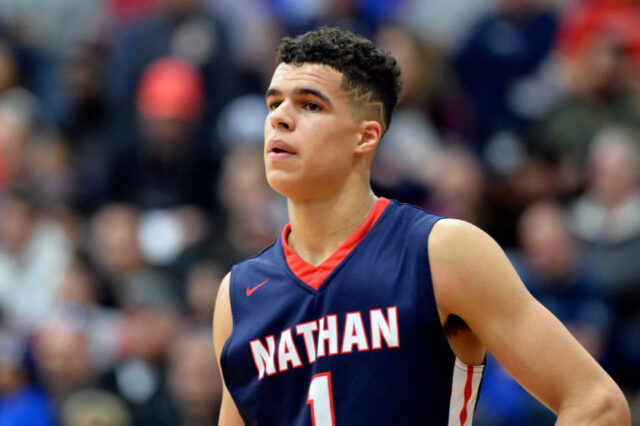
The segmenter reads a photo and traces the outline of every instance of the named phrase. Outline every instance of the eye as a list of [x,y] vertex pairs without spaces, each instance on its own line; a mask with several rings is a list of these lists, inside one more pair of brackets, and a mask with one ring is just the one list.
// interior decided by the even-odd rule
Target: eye
[[322,109],[323,108],[319,105],[315,103],[311,102],[308,102],[303,105],[303,108],[309,111],[315,112],[316,111],[321,111]]
[[280,102],[275,101],[273,102],[268,103],[268,107],[269,111],[272,111],[278,108],[278,106],[282,103]]

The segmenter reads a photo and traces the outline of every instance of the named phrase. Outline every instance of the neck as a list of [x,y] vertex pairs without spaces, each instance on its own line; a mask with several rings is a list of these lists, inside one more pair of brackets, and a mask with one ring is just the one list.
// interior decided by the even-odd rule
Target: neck
[[366,219],[378,199],[373,193],[368,185],[348,191],[344,191],[327,198],[305,201],[288,200],[288,209],[291,226],[291,232],[288,238],[288,244],[302,259],[311,264],[317,266],[325,260],[345,241],[352,235]]

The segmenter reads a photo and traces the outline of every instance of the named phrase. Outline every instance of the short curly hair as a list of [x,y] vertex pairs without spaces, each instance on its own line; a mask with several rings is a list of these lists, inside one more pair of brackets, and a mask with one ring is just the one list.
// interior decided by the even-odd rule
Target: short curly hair
[[321,27],[293,38],[285,36],[277,49],[277,55],[278,63],[284,63],[299,66],[305,63],[318,63],[332,67],[343,74],[342,87],[345,91],[354,91],[354,98],[366,98],[382,104],[383,129],[387,130],[391,121],[392,112],[398,100],[402,87],[400,79],[401,71],[395,59],[388,53],[378,48],[370,41],[351,32],[329,27]]

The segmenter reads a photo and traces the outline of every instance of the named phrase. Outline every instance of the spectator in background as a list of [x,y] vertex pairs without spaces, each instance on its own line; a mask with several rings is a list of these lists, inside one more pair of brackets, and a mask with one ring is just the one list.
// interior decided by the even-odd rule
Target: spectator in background
[[640,266],[635,260],[640,249],[640,217],[637,213],[640,209],[640,143],[634,135],[619,127],[607,127],[597,134],[590,146],[588,161],[589,171],[589,180],[586,190],[572,205],[570,211],[571,228],[573,232],[585,246],[590,263],[597,271],[611,292],[636,293],[635,288],[640,279]]
[[51,122],[38,99],[34,94],[20,87],[15,87],[0,95],[0,191],[17,188],[27,193],[46,207],[48,215],[55,216],[55,220],[64,225],[67,236],[76,248],[79,244],[78,227],[79,218],[75,216],[71,205],[73,193],[85,182],[74,181],[72,169],[78,166],[73,164],[76,159],[68,154],[68,143],[62,134],[58,133],[55,123]]
[[414,108],[426,113],[424,109],[428,106],[429,98],[443,64],[435,49],[400,25],[396,24],[386,24],[379,27],[375,35],[375,40],[387,51],[393,54],[402,70],[401,79],[403,88],[399,102],[400,107]]
[[558,156],[565,165],[574,169],[573,173],[579,173],[588,153],[589,143],[602,128],[610,124],[626,126],[636,131],[640,128],[638,120],[640,111],[631,91],[631,76],[629,72],[629,55],[620,39],[606,32],[596,31],[584,43],[585,47],[581,49],[568,61],[564,61],[567,84],[566,96],[557,102],[536,126],[536,132],[541,146]]
[[38,133],[43,131],[45,125],[41,105],[36,97],[27,90],[20,88],[13,88],[0,95],[0,127],[1,131],[0,146],[0,154],[3,166],[1,183],[5,185],[1,189],[5,189],[10,186],[18,186],[29,187],[35,185],[34,171],[30,164],[30,149],[34,139]]
[[96,389],[84,389],[70,395],[65,401],[61,409],[60,420],[61,426],[128,426],[132,425],[128,411],[126,407],[120,399],[110,393]]
[[180,420],[173,425],[188,426],[216,426],[218,422],[218,417],[222,394],[222,381],[215,360],[210,327],[184,329],[173,342],[169,355],[169,369],[168,374],[171,392],[180,414]]
[[169,393],[166,376],[166,358],[171,343],[179,327],[182,309],[176,287],[163,276],[156,273],[145,272],[136,274],[123,284],[119,298],[119,304],[125,312],[123,329],[122,358],[114,367],[103,374],[100,380],[100,388],[115,394],[127,404],[132,417],[132,423],[137,426],[174,426],[178,424],[178,415]]
[[33,94],[22,88],[13,88],[0,96],[0,155],[3,168],[0,179],[0,185],[22,187],[49,205],[60,204],[68,202],[71,190],[70,169],[69,159],[66,155],[66,142],[57,132],[55,125],[47,117],[40,102]]
[[600,364],[605,362],[614,318],[602,285],[589,264],[585,262],[574,238],[570,233],[566,217],[561,206],[550,202],[537,202],[529,205],[520,218],[518,229],[522,253],[515,258],[516,268],[532,294],[559,319]]
[[88,260],[84,255],[76,254],[64,274],[61,282],[55,311],[58,316],[75,316],[78,320],[87,343],[91,363],[100,373],[111,367],[120,355],[120,342],[123,324],[122,313],[118,310],[100,303],[106,298],[102,294],[106,290],[100,288],[96,274],[91,267]]
[[505,246],[512,247],[519,245],[518,237],[517,224],[524,210],[532,203],[547,199],[567,199],[575,194],[576,186],[581,182],[576,182],[576,176],[569,171],[566,175],[556,156],[543,150],[531,143],[530,150],[522,152],[522,159],[517,167],[505,176],[488,174],[489,178],[487,182],[487,209],[490,215],[490,225],[487,229],[489,233]]
[[529,122],[513,103],[513,92],[520,81],[534,73],[547,57],[551,49],[556,25],[554,12],[537,0],[499,0],[497,10],[486,16],[469,35],[454,58],[455,67],[463,84],[469,92],[474,102],[478,124],[476,140],[478,152],[484,156],[483,147],[493,138],[502,132],[522,134]]
[[58,119],[64,116],[67,108],[59,84],[51,84],[57,80],[63,56],[86,46],[96,46],[107,42],[109,18],[106,7],[106,2],[94,1],[58,0],[54,2],[39,0],[26,1],[22,0],[3,0],[0,10],[0,33],[4,33],[16,50],[21,69],[21,81],[24,87],[37,95],[48,114]]
[[196,136],[201,148],[208,145],[212,133],[212,127],[221,109],[235,95],[236,83],[236,68],[230,50],[230,43],[226,23],[210,13],[203,0],[163,0],[151,13],[132,23],[130,27],[122,29],[116,33],[110,56],[111,63],[109,92],[114,98],[115,105],[124,115],[122,122],[122,133],[136,126],[133,122],[126,120],[126,116],[131,115],[133,104],[131,94],[136,92],[144,73],[152,63],[167,56],[180,58],[194,65],[203,76],[203,91],[202,120],[197,123]]
[[12,88],[14,88],[18,85],[20,71],[18,62],[15,54],[13,50],[6,40],[5,40],[0,37],[0,96]]
[[224,276],[223,269],[218,263],[208,261],[204,261],[196,264],[189,270],[186,281],[186,304],[187,314],[186,318],[187,322],[195,326],[210,326],[213,313],[219,285]]
[[12,89],[9,94],[3,94],[0,98],[0,166],[0,191],[16,185],[26,185],[29,180],[29,175],[27,165],[27,147],[33,132],[33,99],[27,92],[17,89]]
[[448,148],[441,153],[436,169],[439,176],[434,182],[433,193],[430,202],[430,209],[437,214],[470,222],[480,227],[487,228],[489,219],[486,209],[486,180],[485,173],[477,157],[470,151],[458,148]]
[[447,52],[456,52],[461,43],[468,39],[468,34],[476,25],[477,21],[495,9],[498,0],[460,0],[453,2],[446,0],[406,0],[399,6],[398,21],[406,28],[418,35],[423,39],[431,41]]
[[57,131],[47,130],[36,135],[32,140],[29,147],[28,158],[29,174],[32,180],[30,189],[43,203],[52,208],[67,205],[71,202],[73,187],[71,167],[67,149],[68,143]]
[[637,361],[640,356],[640,299],[638,290],[640,283],[640,265],[637,260],[640,249],[640,165],[640,150],[637,137],[618,127],[608,127],[599,132],[591,144],[588,159],[590,178],[586,190],[571,206],[569,211],[572,231],[582,244],[588,261],[603,282],[605,291],[612,297],[619,321],[616,327],[616,369],[614,376],[619,382],[634,390],[640,390],[640,369]]
[[48,318],[54,306],[62,277],[71,259],[70,244],[59,225],[48,218],[30,193],[20,190],[10,190],[1,194],[0,199],[0,308],[3,313],[6,327],[23,336],[29,335]]
[[580,61],[579,57],[585,54],[592,46],[593,40],[606,35],[619,41],[621,47],[629,57],[636,76],[640,71],[640,28],[637,24],[640,20],[640,3],[634,0],[592,0],[571,2],[570,7],[566,10],[558,32],[558,50],[568,62],[570,67],[573,61]]
[[68,52],[61,58],[59,85],[67,107],[64,115],[59,120],[61,132],[68,142],[69,157],[73,168],[74,191],[71,201],[74,207],[84,214],[89,214],[95,211],[99,204],[105,202],[107,170],[114,148],[110,143],[113,138],[114,114],[112,106],[108,104],[103,82],[104,54],[99,48],[85,48]]
[[210,212],[214,204],[215,167],[211,153],[198,144],[195,135],[197,124],[202,117],[205,99],[203,78],[199,71],[187,61],[167,56],[154,62],[144,72],[137,94],[137,111],[139,122],[140,138],[138,142],[125,144],[116,155],[110,169],[110,199],[131,203],[143,209],[174,207],[184,205],[193,205]]
[[106,35],[106,28],[108,19],[105,2],[88,1],[79,3],[74,0],[58,0],[54,2],[39,0],[23,1],[25,0],[4,0],[0,12],[0,21],[7,29],[10,34],[25,47],[30,47],[41,53],[48,58],[54,59],[67,52],[76,50],[79,46],[83,46],[100,42],[102,37]]
[[124,204],[107,204],[95,213],[90,222],[89,235],[89,251],[92,261],[96,266],[101,279],[105,282],[105,288],[109,293],[106,297],[113,297],[113,293],[118,291],[117,288],[129,277],[138,271],[146,269],[148,265],[142,255],[137,236],[139,212],[135,207]]
[[0,424],[4,426],[56,426],[55,414],[49,397],[38,387],[34,384],[32,370],[33,366],[29,365],[26,345],[18,339],[3,331],[0,335]]
[[[90,258],[96,266],[101,289],[100,302],[110,304],[119,298],[127,282],[137,276],[149,273],[165,275],[168,280],[184,280],[192,264],[196,264],[208,255],[208,237],[210,224],[198,209],[187,207],[178,207],[166,210],[148,210],[143,212],[131,205],[123,204],[106,204],[92,217],[88,241]],[[184,290],[177,285],[173,284],[181,299],[184,295]]]
[[82,330],[82,318],[70,312],[61,312],[60,315],[53,316],[49,322],[38,330],[34,343],[34,359],[36,363],[38,377],[47,393],[53,400],[58,409],[66,397],[74,392],[89,386],[95,385],[97,378],[97,371],[91,361],[87,339]]
[[280,22],[273,16],[274,12],[264,0],[210,0],[208,3],[214,14],[219,16],[227,22],[230,33],[232,59],[237,65],[236,77],[238,81],[233,98],[228,101],[233,102],[237,97],[250,94],[262,95],[268,87],[273,69],[276,65],[273,50],[283,32]]

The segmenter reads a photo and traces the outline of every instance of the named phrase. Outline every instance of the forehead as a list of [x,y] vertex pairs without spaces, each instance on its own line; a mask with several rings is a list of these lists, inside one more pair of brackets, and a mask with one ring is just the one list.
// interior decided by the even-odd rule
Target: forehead
[[341,93],[342,73],[327,65],[312,63],[306,63],[300,66],[292,64],[281,63],[275,70],[271,80],[270,89],[276,89],[281,91],[292,90],[302,87],[317,89],[334,96]]

